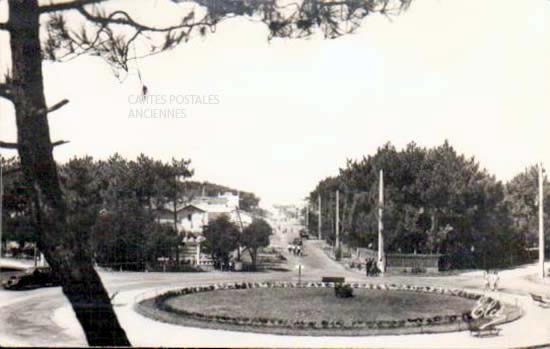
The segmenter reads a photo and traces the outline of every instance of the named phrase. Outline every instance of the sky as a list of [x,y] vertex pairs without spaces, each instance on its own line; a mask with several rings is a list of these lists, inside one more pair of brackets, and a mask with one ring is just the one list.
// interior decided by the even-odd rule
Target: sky
[[[399,149],[412,141],[421,146],[434,147],[448,140],[458,152],[475,157],[483,167],[504,182],[538,161],[550,168],[550,99],[545,96],[550,87],[550,2],[543,0],[415,0],[408,11],[396,17],[368,16],[357,33],[334,40],[326,40],[319,36],[306,40],[267,40],[267,29],[261,24],[239,19],[223,22],[212,35],[194,39],[169,52],[139,61],[122,81],[116,78],[108,66],[98,58],[82,57],[67,63],[44,63],[46,101],[51,105],[66,97],[71,102],[50,117],[52,140],[70,140],[69,144],[55,148],[54,155],[59,162],[86,155],[102,160],[117,152],[132,159],[141,153],[167,161],[173,157],[191,159],[196,180],[205,180],[256,193],[265,207],[274,203],[296,203],[305,198],[321,179],[337,174],[346,161],[375,153],[378,147],[389,141]],[[181,16],[180,6],[161,0],[116,1],[132,8],[137,19],[168,24]],[[0,101],[0,140],[16,141],[15,122],[11,105]],[[9,62],[6,35],[0,37],[0,67],[3,71]],[[138,69],[152,99],[146,104],[136,103],[141,89]],[[167,119],[134,117],[154,110],[179,116]],[[190,95],[201,95],[201,103],[189,103]],[[2,155],[14,154],[3,150]]]

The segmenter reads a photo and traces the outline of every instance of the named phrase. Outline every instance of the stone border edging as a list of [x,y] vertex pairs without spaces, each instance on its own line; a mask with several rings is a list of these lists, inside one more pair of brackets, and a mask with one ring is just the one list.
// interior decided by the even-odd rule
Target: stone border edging
[[[310,321],[264,318],[232,317],[220,315],[208,315],[196,312],[190,312],[170,306],[166,301],[171,298],[179,296],[197,293],[220,290],[264,288],[334,288],[335,283],[319,282],[306,282],[302,283],[292,282],[269,282],[246,282],[224,283],[205,286],[192,286],[166,292],[153,298],[155,306],[160,310],[202,321],[244,326],[286,328],[293,329],[388,329],[426,327],[438,325],[468,323],[471,319],[470,313],[447,315],[438,315],[427,318],[418,318],[403,320],[355,321],[330,320]],[[362,289],[404,291],[439,294],[459,297],[479,301],[482,297],[487,301],[498,301],[480,294],[469,292],[462,289],[425,286],[386,284],[370,284],[353,282],[348,284],[353,288]]]

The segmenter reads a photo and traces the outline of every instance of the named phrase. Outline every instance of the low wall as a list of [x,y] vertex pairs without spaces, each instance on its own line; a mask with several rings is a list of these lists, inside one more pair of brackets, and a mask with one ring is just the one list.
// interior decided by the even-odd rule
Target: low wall
[[[434,273],[439,272],[439,262],[441,255],[437,254],[413,254],[391,253],[386,254],[386,271],[414,272],[421,273],[427,272]],[[378,259],[378,251],[366,248],[357,248],[354,257],[354,264],[365,264],[365,259],[371,258]]]
[[439,263],[440,255],[411,254],[386,254],[386,266],[387,270],[401,271],[405,272],[420,272],[418,273],[427,272],[439,272]]

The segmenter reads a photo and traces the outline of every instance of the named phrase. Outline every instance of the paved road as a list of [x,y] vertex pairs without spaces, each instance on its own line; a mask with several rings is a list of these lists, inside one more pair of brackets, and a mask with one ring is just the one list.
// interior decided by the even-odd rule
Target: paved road
[[[478,289],[483,286],[482,273],[470,273],[449,277],[426,277],[392,276],[366,278],[364,274],[347,270],[339,264],[328,258],[322,250],[322,242],[312,240],[305,242],[305,256],[297,257],[286,254],[291,272],[240,273],[222,272],[198,273],[99,273],[109,293],[120,292],[113,302],[121,306],[115,308],[122,324],[134,345],[145,346],[234,346],[294,347],[298,346],[319,347],[333,346],[360,347],[370,346],[383,347],[509,347],[550,343],[550,325],[547,319],[550,311],[534,307],[525,295],[529,292],[549,294],[549,284],[536,284],[526,277],[535,272],[535,265],[500,273],[502,292],[494,295],[503,300],[523,304],[527,315],[512,324],[504,325],[502,335],[496,338],[476,339],[464,332],[447,334],[373,337],[303,337],[279,336],[188,328],[156,322],[136,314],[131,305],[145,292],[158,292],[162,289],[187,285],[242,280],[297,280],[296,264],[303,264],[303,280],[319,280],[321,276],[344,276],[347,280],[448,286]],[[17,346],[82,346],[86,344],[83,334],[68,303],[63,296],[59,287],[16,292],[0,290],[0,345]],[[292,240],[297,230],[278,236],[280,244]]]

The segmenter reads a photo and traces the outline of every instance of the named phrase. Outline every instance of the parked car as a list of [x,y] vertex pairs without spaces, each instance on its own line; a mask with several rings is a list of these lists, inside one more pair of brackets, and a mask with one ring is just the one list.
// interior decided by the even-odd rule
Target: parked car
[[54,274],[50,267],[34,267],[27,269],[23,272],[12,276],[2,282],[2,287],[6,289],[16,289],[33,288],[53,286],[60,286],[60,281]]

